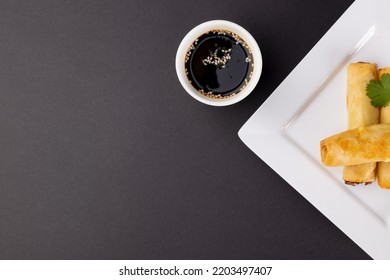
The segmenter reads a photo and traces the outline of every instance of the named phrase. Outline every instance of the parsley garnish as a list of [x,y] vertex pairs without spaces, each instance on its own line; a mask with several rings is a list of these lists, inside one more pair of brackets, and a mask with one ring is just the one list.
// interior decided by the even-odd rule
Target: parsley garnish
[[371,99],[371,103],[373,106],[378,108],[387,106],[390,102],[390,75],[386,73],[381,76],[381,80],[380,81],[374,80],[372,80],[367,84],[366,89],[366,95]]

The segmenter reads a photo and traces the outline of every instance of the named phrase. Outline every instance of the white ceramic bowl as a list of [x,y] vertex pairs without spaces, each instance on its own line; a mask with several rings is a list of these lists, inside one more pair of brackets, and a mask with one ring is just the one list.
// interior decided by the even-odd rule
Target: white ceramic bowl
[[[201,24],[192,29],[183,39],[178,48],[176,56],[176,70],[179,80],[183,87],[192,97],[201,102],[209,105],[218,106],[224,106],[234,104],[242,100],[252,92],[260,78],[263,64],[260,49],[257,43],[251,34],[241,26],[232,22],[224,20],[211,20],[213,21],[208,21]],[[223,29],[235,33],[245,41],[251,50],[252,52],[254,67],[252,77],[245,88],[240,92],[234,96],[222,99],[216,99],[208,97],[198,92],[191,84],[188,80],[185,73],[185,56],[189,48],[194,41],[203,34],[211,30],[215,30],[216,29]]]

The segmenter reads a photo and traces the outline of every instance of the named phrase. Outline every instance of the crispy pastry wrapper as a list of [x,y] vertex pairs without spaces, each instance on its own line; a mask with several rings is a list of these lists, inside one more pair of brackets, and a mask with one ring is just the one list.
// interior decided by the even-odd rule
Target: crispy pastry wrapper
[[[379,109],[371,105],[369,97],[366,96],[366,87],[370,80],[378,78],[377,68],[377,64],[373,63],[360,62],[356,63],[352,63],[348,66],[347,73],[347,96],[346,96],[348,116],[348,129],[352,129],[370,125],[379,123]],[[351,184],[360,183],[369,183],[375,181],[376,173],[376,162],[371,162],[366,164],[357,166],[348,166],[344,167],[343,178],[345,181]]]
[[364,127],[345,131],[327,138],[320,142],[321,160],[325,166],[348,166],[362,164],[366,164],[378,162],[386,162],[390,161],[390,124],[378,124]]
[[[381,188],[390,188],[390,162],[379,162],[377,167],[378,173],[378,183]],[[390,107],[388,104],[388,106],[380,108],[380,123],[390,123]],[[379,77],[380,77],[384,74],[390,74],[390,68],[383,68],[379,70]]]

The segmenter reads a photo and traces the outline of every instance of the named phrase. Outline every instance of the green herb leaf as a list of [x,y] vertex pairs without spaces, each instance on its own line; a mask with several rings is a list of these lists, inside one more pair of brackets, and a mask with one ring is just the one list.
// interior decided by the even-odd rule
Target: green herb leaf
[[371,104],[376,107],[378,108],[387,106],[390,102],[390,75],[388,74],[383,74],[380,81],[372,80],[367,84],[366,89],[366,94],[371,100]]

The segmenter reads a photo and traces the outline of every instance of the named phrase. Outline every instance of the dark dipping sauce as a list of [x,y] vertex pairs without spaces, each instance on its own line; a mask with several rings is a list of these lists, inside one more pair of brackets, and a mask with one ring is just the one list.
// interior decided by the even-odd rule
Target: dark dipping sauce
[[243,90],[251,78],[253,70],[253,59],[251,51],[245,42],[235,33],[225,30],[211,30],[196,39],[187,52],[185,59],[185,67],[187,78],[194,88],[200,93],[208,97],[218,99],[231,97]]

